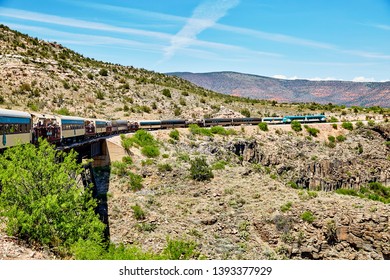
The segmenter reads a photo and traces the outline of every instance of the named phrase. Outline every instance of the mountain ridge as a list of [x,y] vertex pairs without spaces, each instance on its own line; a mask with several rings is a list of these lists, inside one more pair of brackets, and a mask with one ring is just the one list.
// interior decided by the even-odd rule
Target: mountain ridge
[[167,75],[176,76],[184,79],[204,88],[229,95],[259,99],[274,100],[281,102],[291,103],[300,102],[333,103],[342,105],[353,106],[363,106],[367,107],[374,106],[390,107],[390,101],[388,97],[390,93],[390,82],[360,82],[336,80],[324,80],[314,81],[306,79],[299,79],[293,80],[276,78],[251,74],[242,73],[231,71],[221,71],[219,72],[196,73],[188,72],[176,72],[166,73]]

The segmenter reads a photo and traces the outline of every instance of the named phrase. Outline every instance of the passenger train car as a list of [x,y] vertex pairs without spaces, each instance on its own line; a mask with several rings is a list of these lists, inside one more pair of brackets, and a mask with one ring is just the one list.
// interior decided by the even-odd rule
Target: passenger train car
[[19,144],[32,143],[36,144],[39,138],[43,138],[54,144],[59,145],[81,141],[98,137],[102,137],[110,135],[131,132],[141,129],[165,129],[183,127],[187,127],[192,124],[196,124],[202,127],[245,125],[256,125],[262,122],[266,122],[270,124],[288,124],[295,120],[302,122],[326,122],[325,115],[288,116],[282,117],[246,118],[212,118],[188,120],[177,119],[161,120],[143,120],[139,121],[121,120],[109,120],[57,115],[31,113],[13,110],[0,109],[0,149],[2,149]]
[[20,111],[0,109],[0,135],[1,133],[0,149],[13,146],[19,144],[23,144],[32,142],[31,126],[32,128],[32,116],[28,113]]

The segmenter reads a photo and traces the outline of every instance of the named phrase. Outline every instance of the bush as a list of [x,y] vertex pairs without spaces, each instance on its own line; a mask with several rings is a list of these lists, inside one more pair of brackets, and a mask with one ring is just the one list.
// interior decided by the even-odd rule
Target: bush
[[334,143],[336,140],[337,139],[333,136],[328,136],[328,138],[329,142]]
[[142,189],[142,180],[143,180],[141,175],[135,174],[131,172],[128,172],[129,180],[130,189],[133,191],[137,191]]
[[281,206],[280,208],[282,212],[286,212],[290,210],[292,205],[292,202],[287,202],[287,203]]
[[225,169],[225,164],[226,166],[227,162],[223,160],[221,160],[216,162],[212,165],[212,169],[215,170],[221,170]]
[[246,108],[243,109],[239,112],[244,116],[248,118],[251,116],[251,115],[250,111]]
[[357,121],[355,125],[356,125],[357,128],[361,128],[365,126],[364,125],[362,121]]
[[347,138],[343,135],[338,135],[336,138],[337,141],[340,142],[344,142],[346,139]]
[[260,122],[258,125],[259,129],[262,131],[268,131],[268,127],[267,123],[263,122]]
[[337,129],[338,128],[337,124],[333,123],[335,124],[332,124],[333,129]]
[[206,128],[202,128],[200,127],[196,124],[190,124],[189,127],[190,132],[195,135],[196,135],[213,136],[212,132],[208,129]]
[[312,223],[315,219],[315,218],[312,212],[310,211],[305,211],[305,212],[300,215],[302,216],[300,216],[302,220],[308,222],[308,223]]
[[302,131],[302,127],[300,122],[294,120],[294,121],[291,122],[291,127],[294,131],[298,132]]
[[142,209],[137,203],[136,205],[132,206],[131,207],[132,211],[133,209],[133,213],[134,217],[138,220],[142,220],[145,219],[145,213]]
[[317,135],[320,131],[321,130],[311,127],[310,127],[306,125],[305,128],[310,135],[316,137],[317,137]]
[[342,125],[343,128],[351,131],[353,130],[353,124],[350,122],[343,122]]
[[195,251],[196,247],[196,243],[194,242],[182,240],[174,240],[168,239],[167,242],[168,243],[166,247],[163,252],[163,253],[166,257],[167,258],[171,260],[187,260],[195,257],[199,254]]
[[161,172],[169,172],[173,170],[172,166],[170,164],[166,163],[167,164],[159,164],[158,166],[158,170]]
[[[0,157],[0,179],[2,190],[0,197],[0,216],[5,217],[7,233],[28,241],[48,246],[58,253],[69,254],[71,245],[79,240],[89,240],[100,244],[103,239],[103,233],[105,226],[95,213],[96,202],[92,197],[91,190],[78,187],[76,179],[82,169],[76,160],[76,153],[72,151],[68,153],[57,151],[46,141],[39,141],[38,147],[29,144],[16,146],[6,150]],[[58,162],[58,158],[63,159]]]
[[155,146],[150,145],[146,145],[148,146],[144,146],[141,150],[141,153],[146,156],[150,158],[158,157],[160,154],[159,148]]
[[101,70],[100,68],[99,74],[102,76],[108,76],[108,70],[104,68],[102,68]]
[[179,140],[180,136],[180,134],[178,130],[176,129],[175,129],[171,131],[169,135],[171,138],[177,141]]
[[163,89],[162,91],[162,95],[167,96],[165,97],[171,98],[171,93],[169,89]]
[[190,168],[191,178],[198,181],[202,181],[209,180],[214,177],[214,176],[211,169],[204,158],[194,158],[196,159],[190,161],[191,166]]

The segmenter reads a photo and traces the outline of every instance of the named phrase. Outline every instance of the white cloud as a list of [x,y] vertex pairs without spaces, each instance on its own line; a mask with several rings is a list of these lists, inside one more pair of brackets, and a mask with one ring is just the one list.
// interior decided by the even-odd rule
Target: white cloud
[[225,16],[228,11],[239,3],[239,0],[219,0],[215,1],[207,0],[201,4],[194,10],[191,18],[189,18],[184,26],[176,35],[171,38],[170,46],[164,49],[164,60],[169,60],[178,50],[186,47],[192,44],[196,41],[196,36],[203,31],[208,28],[214,26],[219,19]]

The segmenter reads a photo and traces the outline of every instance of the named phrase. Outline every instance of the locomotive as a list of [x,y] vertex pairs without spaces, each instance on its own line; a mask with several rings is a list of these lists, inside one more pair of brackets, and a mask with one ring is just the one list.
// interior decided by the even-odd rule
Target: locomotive
[[273,124],[278,124],[289,123],[295,120],[301,122],[325,122],[326,118],[324,114],[317,115],[295,116],[275,117],[253,118],[213,118],[186,120],[179,119],[161,120],[142,120],[138,121],[122,120],[109,120],[58,115],[31,113],[13,110],[0,109],[0,149],[26,143],[37,143],[38,138],[43,138],[54,144],[59,145],[81,141],[89,139],[108,136],[114,134],[119,134],[133,132],[139,129],[143,129],[150,130],[155,129],[182,128],[194,124],[204,127],[221,126],[250,125],[256,125],[262,122]]

